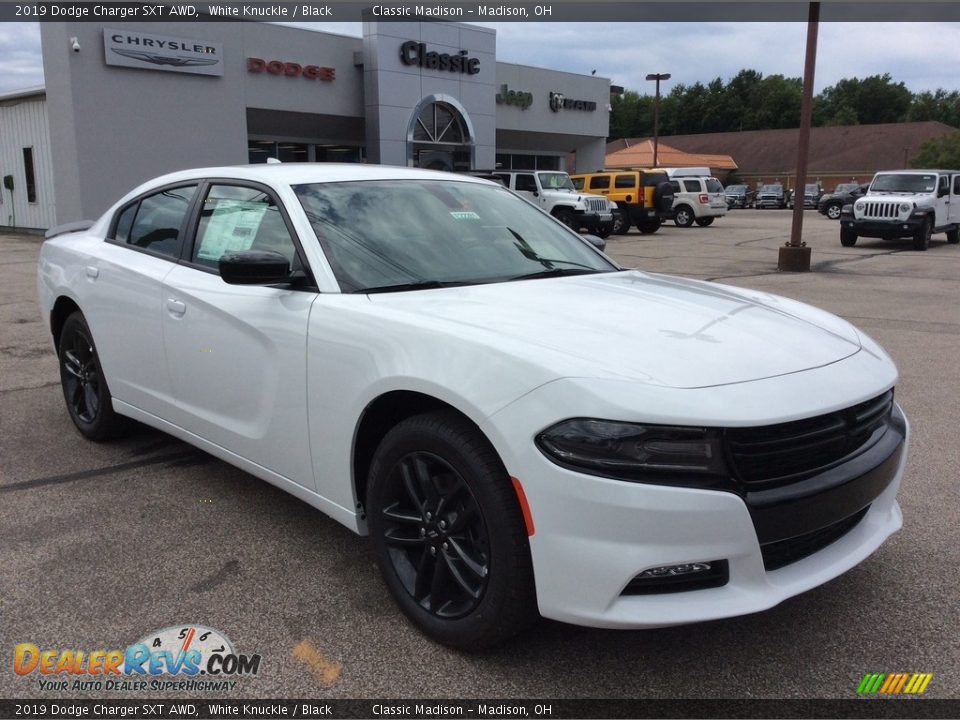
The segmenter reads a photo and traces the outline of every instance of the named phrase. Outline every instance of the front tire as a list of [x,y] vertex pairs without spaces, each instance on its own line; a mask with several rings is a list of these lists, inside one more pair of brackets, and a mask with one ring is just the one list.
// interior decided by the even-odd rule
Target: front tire
[[554,213],[554,217],[566,226],[576,232],[579,228],[576,223],[573,211],[565,209],[559,209]]
[[826,216],[830,219],[835,220],[839,220],[842,210],[842,206],[837,203],[830,203],[826,208]]
[[843,229],[840,230],[840,239],[842,247],[852,247],[856,244],[858,237],[854,231]]
[[926,217],[913,239],[913,249],[919,251],[924,251],[928,249],[933,227],[933,223],[930,217]]
[[955,228],[951,230],[946,233],[947,242],[951,244],[956,244],[960,243],[960,228]]
[[427,635],[443,644],[466,650],[498,644],[526,628],[537,618],[532,564],[523,516],[510,479],[494,449],[474,425],[455,412],[445,411],[414,416],[399,423],[387,434],[374,454],[368,479],[367,512],[376,559],[389,591],[408,618]]
[[691,208],[687,206],[683,205],[675,209],[674,217],[674,221],[677,226],[686,228],[691,226],[693,224],[695,216]]
[[128,426],[128,421],[114,412],[109,388],[101,367],[92,334],[81,312],[76,311],[67,318],[61,330],[58,350],[61,384],[68,412],[75,426],[82,435],[91,440],[102,441],[122,435]]

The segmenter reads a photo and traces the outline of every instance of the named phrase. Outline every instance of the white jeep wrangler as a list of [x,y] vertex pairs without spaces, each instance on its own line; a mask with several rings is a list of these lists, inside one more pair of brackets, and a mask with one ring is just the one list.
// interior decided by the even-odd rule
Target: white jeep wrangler
[[960,244],[960,170],[900,170],[880,172],[875,175],[865,196],[859,198],[851,205],[843,206],[840,218],[840,242],[845,247],[854,246],[859,236],[888,239],[912,237],[914,250],[927,250],[932,233],[946,232],[947,243]]
[[502,171],[498,170],[493,173],[502,180],[505,186],[576,231],[583,229],[604,239],[612,234],[614,227],[614,215],[617,205],[602,196],[583,193],[576,190],[568,174],[560,171]]

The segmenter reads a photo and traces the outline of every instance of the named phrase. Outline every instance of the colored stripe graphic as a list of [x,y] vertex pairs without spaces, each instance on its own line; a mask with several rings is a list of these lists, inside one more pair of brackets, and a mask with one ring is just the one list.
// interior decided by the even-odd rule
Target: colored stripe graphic
[[877,693],[890,695],[901,694],[923,694],[933,677],[933,673],[867,673],[863,678],[857,688],[857,694],[872,694]]

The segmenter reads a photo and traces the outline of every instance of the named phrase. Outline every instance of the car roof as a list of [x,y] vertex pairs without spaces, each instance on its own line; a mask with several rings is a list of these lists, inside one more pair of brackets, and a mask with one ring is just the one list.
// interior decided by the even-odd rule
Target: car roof
[[282,185],[371,180],[418,179],[482,183],[487,182],[467,175],[431,170],[395,166],[348,163],[270,163],[238,166],[207,167],[180,171],[155,178],[150,184],[166,184],[187,180],[206,178],[226,178],[258,181]]

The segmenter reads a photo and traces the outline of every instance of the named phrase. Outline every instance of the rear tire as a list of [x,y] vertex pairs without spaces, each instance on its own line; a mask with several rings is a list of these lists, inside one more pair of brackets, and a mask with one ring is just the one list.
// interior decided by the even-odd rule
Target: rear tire
[[61,330],[58,350],[61,384],[69,415],[78,431],[88,439],[95,441],[101,441],[121,436],[129,427],[130,421],[114,412],[109,388],[101,366],[91,332],[81,312],[77,311],[67,317]]
[[947,242],[951,244],[956,244],[960,243],[960,228],[955,228],[951,230],[946,233]]
[[674,221],[677,226],[686,228],[691,226],[693,224],[695,217],[693,210],[688,206],[682,205],[674,210]]
[[713,217],[703,217],[701,218],[697,218],[695,222],[698,226],[703,227],[708,227],[714,222],[715,218]]
[[368,479],[367,512],[376,559],[388,589],[404,613],[423,632],[440,643],[464,650],[499,644],[532,624],[538,618],[531,558],[525,523],[511,480],[492,446],[473,424],[454,411],[442,411],[409,417],[388,432],[374,454]]
[[841,229],[840,234],[840,239],[842,247],[852,247],[856,244],[858,237],[855,232],[849,230]]
[[638,228],[641,234],[652,234],[657,232],[662,225],[660,219],[655,219],[653,220],[645,220],[638,225]]
[[606,223],[598,226],[594,234],[603,239],[608,239],[613,232],[614,227],[613,223]]

